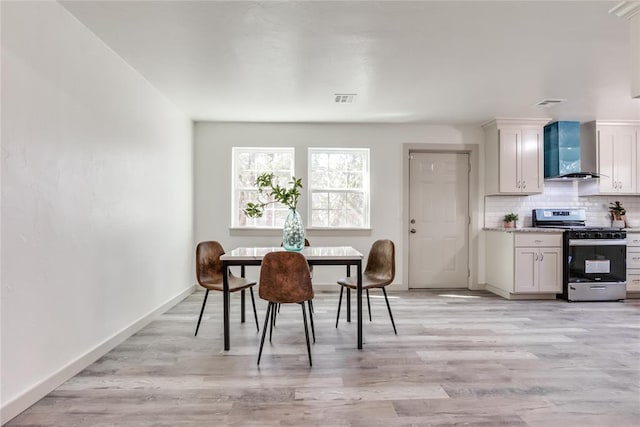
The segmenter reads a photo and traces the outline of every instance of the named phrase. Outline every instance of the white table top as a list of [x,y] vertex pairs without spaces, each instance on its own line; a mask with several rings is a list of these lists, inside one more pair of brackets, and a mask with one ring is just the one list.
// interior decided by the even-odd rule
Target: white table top
[[[351,247],[347,246],[327,247],[309,246],[304,248],[301,252],[308,260],[340,260],[363,259],[363,254]],[[219,258],[222,260],[261,260],[266,253],[278,251],[286,251],[281,247],[240,247],[226,253]]]

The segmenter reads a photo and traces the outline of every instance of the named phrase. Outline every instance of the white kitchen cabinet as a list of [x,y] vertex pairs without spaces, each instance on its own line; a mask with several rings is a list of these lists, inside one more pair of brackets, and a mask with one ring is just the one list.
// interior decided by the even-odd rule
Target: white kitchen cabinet
[[[515,251],[515,282],[514,286],[515,292],[526,292],[530,293],[543,292],[549,292],[558,293],[562,292],[562,250],[561,243],[554,247],[545,247],[539,245],[546,244],[554,244],[544,239],[533,239],[539,242],[531,244],[531,242],[519,243],[516,236]],[[517,246],[522,244],[531,245],[523,247]]]
[[562,270],[563,264],[562,235],[561,231],[555,232],[536,233],[524,232],[486,231],[485,236],[487,289],[508,299],[543,299],[555,298],[556,293],[562,293]]
[[599,194],[611,195],[622,194],[640,194],[640,181],[638,137],[640,133],[640,122],[607,122],[595,121],[581,125],[581,138],[583,161],[582,170],[598,172],[602,175],[599,180],[588,183],[580,183],[580,195]]
[[483,125],[485,132],[485,157],[486,161],[485,186],[486,194],[535,194],[543,192],[543,176],[544,156],[543,127],[551,119],[497,119]]
[[640,292],[640,233],[627,232],[627,292]]

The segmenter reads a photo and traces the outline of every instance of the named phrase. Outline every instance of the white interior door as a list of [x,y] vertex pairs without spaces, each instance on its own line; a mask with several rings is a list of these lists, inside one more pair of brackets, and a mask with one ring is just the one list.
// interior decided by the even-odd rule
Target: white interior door
[[411,153],[409,192],[410,201],[409,260],[409,288],[467,288],[469,275],[468,244],[469,206],[468,200],[469,174],[469,155],[464,153]]

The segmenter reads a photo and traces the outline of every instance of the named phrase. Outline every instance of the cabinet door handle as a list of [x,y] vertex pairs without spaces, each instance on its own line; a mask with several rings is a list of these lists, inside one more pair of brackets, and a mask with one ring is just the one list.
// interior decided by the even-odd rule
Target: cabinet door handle
[[544,241],[540,240],[537,239],[533,241],[536,243],[541,243]]
[[536,252],[534,255],[534,260],[537,261],[538,261],[538,255]]
[[526,189],[526,182],[524,179],[522,182],[522,188],[525,189]]
[[540,257],[540,261],[543,261],[543,255],[541,252]]
[[516,188],[517,186],[517,188],[521,188],[520,181],[521,180],[517,180]]

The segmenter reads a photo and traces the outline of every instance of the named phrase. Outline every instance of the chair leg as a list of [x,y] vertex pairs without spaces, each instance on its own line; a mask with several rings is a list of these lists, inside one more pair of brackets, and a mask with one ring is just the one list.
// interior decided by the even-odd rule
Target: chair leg
[[315,337],[315,333],[313,317],[313,307],[311,301],[312,300],[308,300],[309,310],[309,315],[311,328],[312,332],[313,339],[314,345],[316,341]]
[[382,288],[387,306],[394,331],[394,332],[397,336],[397,332],[396,328],[392,314],[386,291],[384,287],[382,287]]
[[367,302],[368,308],[369,318],[370,322],[372,321],[371,312],[370,300],[369,295],[369,289],[366,289]]
[[340,315],[342,298],[343,294],[344,288],[345,287],[341,286],[340,291],[339,303],[337,312],[336,327],[337,329]]
[[250,292],[253,309],[255,321],[257,329],[258,332],[259,330],[259,326],[257,312],[255,302],[254,295],[252,287],[250,287]]
[[279,303],[274,303],[275,305],[272,316],[272,326],[274,326],[275,328],[277,316],[279,313],[281,304]]
[[351,289],[347,287],[346,294],[347,316],[347,322],[351,322]]
[[270,343],[272,340],[272,336],[273,328],[275,323],[275,319],[277,308],[277,303],[270,303],[273,304],[271,311],[270,325],[269,330],[269,337]]
[[197,335],[201,321],[205,307],[209,291],[209,289],[207,289],[205,294],[201,310],[197,324],[197,325],[194,336],[198,336]]
[[259,349],[259,353],[257,363],[257,365],[259,365],[263,348],[265,338],[267,329],[267,326],[269,319],[271,308],[272,303],[270,301],[268,304],[264,322],[262,335]]
[[310,343],[308,331],[307,320],[305,305],[304,303],[301,303],[303,317],[305,333],[307,347],[310,367],[311,365],[312,367],[312,361],[310,347]]
[[245,293],[246,293],[244,289],[240,292],[241,294],[241,323],[245,323],[245,303],[246,297]]

